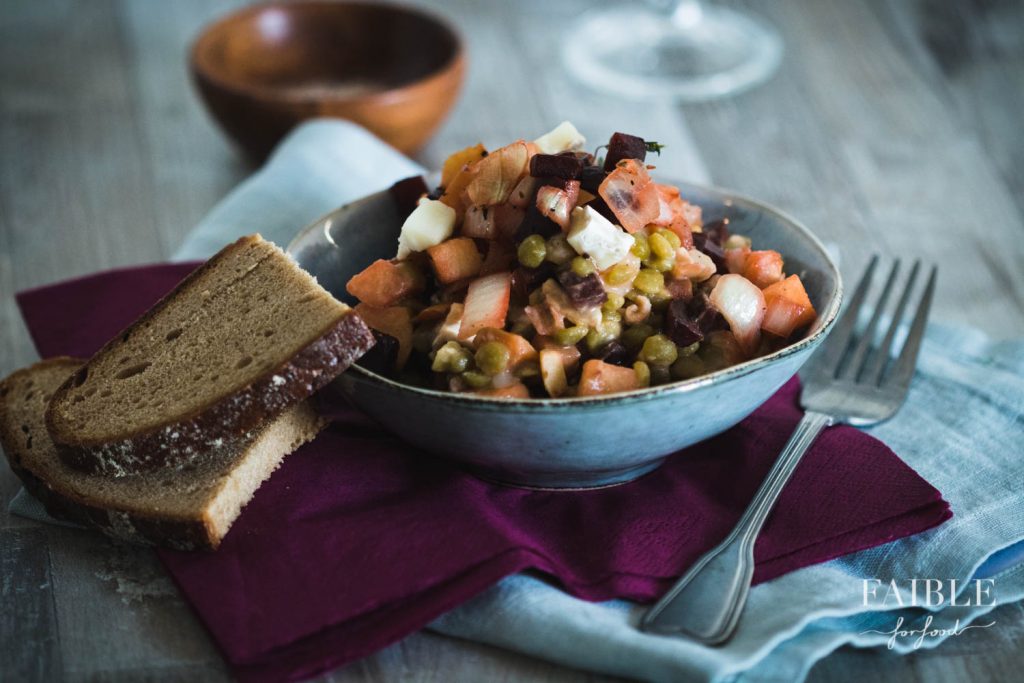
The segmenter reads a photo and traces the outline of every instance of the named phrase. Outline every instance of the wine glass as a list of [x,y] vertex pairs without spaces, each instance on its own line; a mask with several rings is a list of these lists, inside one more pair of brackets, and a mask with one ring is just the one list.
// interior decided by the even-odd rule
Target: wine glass
[[658,11],[653,2],[646,7],[616,7],[587,15],[563,47],[563,59],[570,72],[587,85],[605,91],[634,98],[700,101],[736,94],[768,79],[778,67],[782,53],[782,41],[773,27],[751,16],[716,4],[708,4],[699,0],[679,0],[660,4],[664,10]]

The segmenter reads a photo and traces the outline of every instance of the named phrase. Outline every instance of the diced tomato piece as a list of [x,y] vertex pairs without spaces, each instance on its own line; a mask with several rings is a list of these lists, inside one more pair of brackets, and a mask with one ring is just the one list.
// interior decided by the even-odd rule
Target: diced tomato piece
[[639,379],[635,371],[631,368],[618,366],[596,359],[592,359],[584,363],[579,383],[578,396],[600,395],[633,390],[640,388]]
[[530,398],[529,390],[521,381],[506,387],[476,390],[470,393],[480,396],[495,398],[524,399]]
[[371,328],[395,338],[398,342],[399,348],[396,364],[396,369],[401,369],[408,359],[412,348],[412,336],[413,332],[412,317],[409,309],[401,306],[377,307],[361,303],[356,306],[354,310],[364,321]]
[[361,272],[352,277],[346,285],[346,290],[362,302],[374,307],[385,307],[390,306],[407,297],[422,291],[425,285],[423,274],[411,263],[390,261],[381,259],[376,261]]
[[751,251],[749,246],[742,246],[740,247],[735,247],[724,250],[726,265],[729,273],[738,274],[743,274],[746,266],[746,260]]
[[482,144],[479,143],[475,145],[467,147],[450,155],[445,161],[442,167],[441,186],[447,188],[459,173],[467,166],[478,161],[486,156],[486,150]]
[[816,319],[817,314],[798,275],[794,274],[783,280],[767,287],[763,291],[767,306],[767,310],[761,325],[762,329],[781,338],[787,338],[797,329],[810,324]]
[[467,291],[459,334],[459,340],[467,340],[484,328],[491,327],[500,329],[504,327],[511,293],[511,273],[501,272],[478,278],[470,283]]
[[469,168],[474,177],[465,188],[471,204],[491,206],[505,203],[509,198],[513,190],[527,173],[530,154],[526,143],[520,140],[494,151],[475,163]]
[[449,284],[465,278],[476,276],[480,271],[482,263],[482,258],[473,240],[467,237],[462,237],[447,240],[426,250],[438,281],[444,284]]
[[660,206],[657,187],[648,174],[645,165],[632,159],[619,161],[616,167],[602,182],[598,190],[599,195],[603,198],[626,232],[635,233],[660,216]]
[[[693,244],[692,231],[692,226],[689,219],[692,214],[688,209],[690,205],[681,198],[678,188],[673,186],[656,184],[659,202],[659,215],[650,223],[668,228],[680,236],[681,246],[687,249],[692,248]],[[699,206],[697,216],[699,217]]]
[[783,260],[780,253],[772,250],[764,251],[751,251],[746,257],[743,269],[741,274],[760,288],[764,288],[783,279]]
[[484,328],[477,333],[474,339],[474,347],[478,347],[486,342],[495,341],[506,347],[510,353],[509,366],[510,370],[516,370],[524,363],[537,360],[537,351],[530,342],[521,336],[507,331],[495,328]]

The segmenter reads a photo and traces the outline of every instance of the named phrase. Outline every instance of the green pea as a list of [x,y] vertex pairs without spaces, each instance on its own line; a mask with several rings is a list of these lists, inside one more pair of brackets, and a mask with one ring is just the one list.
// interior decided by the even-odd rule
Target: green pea
[[605,274],[604,279],[608,284],[613,286],[625,284],[634,276],[633,268],[628,264],[622,262],[611,267]]
[[602,305],[602,311],[606,313],[617,311],[625,304],[625,297],[616,293],[607,293],[607,300]]
[[660,292],[664,287],[664,278],[662,274],[656,270],[645,268],[640,271],[635,278],[633,284],[635,288],[648,295]]
[[680,237],[674,231],[664,228],[657,230],[657,233],[666,239],[670,244],[674,250],[679,249],[682,245]]
[[550,262],[556,265],[562,265],[569,262],[576,254],[573,248],[568,243],[565,237],[562,233],[556,233],[547,240],[546,247],[546,259]]
[[595,353],[607,344],[616,339],[621,335],[622,331],[621,323],[613,321],[605,321],[589,331],[585,341],[587,348],[591,353]]
[[676,362],[671,365],[671,375],[673,379],[680,380],[688,379],[702,375],[705,371],[705,367],[703,362],[697,354],[681,355]]
[[553,333],[553,337],[557,344],[564,346],[573,346],[583,340],[589,332],[589,328],[585,326],[575,326],[573,327],[557,330]]
[[680,357],[684,357],[689,356],[695,354],[700,347],[700,342],[695,342],[690,345],[685,347],[679,347],[679,353]]
[[619,310],[616,309],[612,310],[607,311],[603,310],[603,314],[602,318],[604,322],[614,322],[619,323],[622,319],[622,315]]
[[633,368],[637,376],[638,382],[640,387],[646,387],[650,386],[651,380],[651,370],[647,363],[643,361],[638,361],[634,363]]
[[450,341],[437,350],[431,368],[435,372],[441,373],[445,372],[460,373],[466,370],[469,365],[470,355],[468,351],[461,346],[458,342]]
[[491,380],[488,375],[474,371],[466,371],[461,374],[461,377],[466,384],[475,389],[480,389],[488,387],[490,384]]
[[641,260],[648,258],[650,251],[647,235],[642,232],[633,233],[634,244],[631,248],[631,252]]
[[570,266],[573,273],[574,273],[580,277],[585,277],[596,271],[590,260],[582,256],[578,256],[573,258]]
[[533,268],[539,267],[545,260],[547,253],[546,244],[544,238],[539,235],[534,234],[527,237],[520,243],[517,252],[519,262],[526,267]]
[[648,238],[650,249],[653,255],[660,260],[667,260],[674,256],[674,250],[669,240],[660,232],[657,232]]
[[677,360],[678,352],[675,344],[663,334],[656,334],[646,339],[641,350],[639,355],[640,359],[652,365],[668,366],[672,364]]
[[675,259],[673,255],[673,257],[662,259],[649,259],[645,263],[646,266],[653,270],[663,273],[670,271],[673,268]]
[[656,332],[654,328],[646,324],[640,324],[628,327],[624,330],[621,336],[622,343],[630,350],[635,352],[641,349],[645,340]]
[[502,372],[507,368],[510,358],[510,353],[507,347],[499,342],[493,341],[482,344],[476,351],[475,358],[478,368],[488,375],[496,375]]

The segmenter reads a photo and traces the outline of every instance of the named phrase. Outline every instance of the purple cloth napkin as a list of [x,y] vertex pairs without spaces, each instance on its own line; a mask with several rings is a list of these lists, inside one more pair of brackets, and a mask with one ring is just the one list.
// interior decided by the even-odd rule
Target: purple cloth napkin
[[[238,678],[248,681],[293,680],[316,675],[371,653],[420,628],[511,573],[534,569],[576,596],[589,600],[624,598],[646,602],[661,594],[698,556],[719,541],[735,523],[800,418],[795,378],[749,418],[728,432],[674,455],[660,470],[620,487],[584,492],[542,492],[507,488],[481,481],[451,464],[409,448],[353,409],[342,409],[331,429],[293,454],[258,492],[216,552],[159,552],[164,564],[219,645]],[[805,566],[932,528],[952,516],[942,496],[882,443],[856,429],[840,427],[827,430],[806,455],[757,541],[755,584]],[[188,264],[144,267],[109,272],[20,293],[17,299],[40,354],[88,356],[195,268]]]

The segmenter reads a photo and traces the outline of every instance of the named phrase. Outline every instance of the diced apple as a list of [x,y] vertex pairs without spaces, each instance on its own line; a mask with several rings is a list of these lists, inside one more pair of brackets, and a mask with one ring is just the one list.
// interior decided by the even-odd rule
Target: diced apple
[[387,261],[382,259],[376,261],[361,272],[352,277],[346,285],[346,290],[362,302],[371,306],[380,307],[390,306],[407,297],[422,291],[425,285],[423,274],[411,263]]
[[564,121],[554,129],[538,138],[534,142],[541,154],[557,154],[566,151],[582,149],[586,142],[584,137],[570,121]]
[[412,347],[412,336],[413,330],[411,312],[403,306],[377,307],[361,303],[356,306],[354,310],[370,328],[391,336],[398,341],[399,349],[396,364],[396,369],[401,369],[408,360]]
[[480,271],[482,263],[482,258],[473,240],[467,237],[462,237],[447,240],[426,250],[438,281],[444,284],[449,284],[467,278],[476,276]]
[[398,258],[404,258],[413,252],[423,251],[430,247],[440,243],[452,235],[456,220],[456,211],[440,201],[423,198],[419,203],[416,209],[411,213],[402,226],[399,239]]
[[762,329],[781,338],[787,338],[797,329],[812,323],[816,317],[816,312],[799,277],[794,274],[783,280],[768,286],[762,291],[768,308],[761,324]]
[[633,390],[640,388],[639,378],[632,368],[618,366],[596,359],[592,359],[583,364],[578,390],[578,396],[602,395]]
[[550,397],[556,398],[566,394],[568,387],[567,376],[562,354],[558,351],[553,349],[545,349],[540,351],[539,356],[540,371],[543,384]]
[[464,307],[462,303],[452,303],[450,307],[443,323],[439,326],[434,340],[432,346],[435,349],[439,348],[448,342],[457,340],[462,320]]
[[781,255],[778,251],[767,250],[765,251],[752,251],[746,256],[742,273],[745,277],[761,289],[765,288],[772,284],[780,281],[783,277],[783,260]]
[[603,271],[624,259],[634,244],[633,238],[589,206],[575,208],[571,215],[571,221],[567,241],[577,253],[589,256],[598,270]]
[[477,333],[472,344],[477,348],[486,342],[495,341],[503,345],[510,352],[509,369],[514,371],[524,363],[537,360],[537,351],[530,342],[521,336],[507,331],[495,328],[484,328]]
[[479,331],[486,327],[503,328],[508,309],[511,291],[511,273],[501,272],[478,278],[470,283],[466,296],[463,313],[458,335],[458,339],[462,341],[470,339]]
[[744,352],[749,356],[754,353],[760,340],[760,330],[766,309],[765,298],[760,289],[743,276],[734,274],[728,274],[720,276],[710,295],[710,302],[726,320]]

